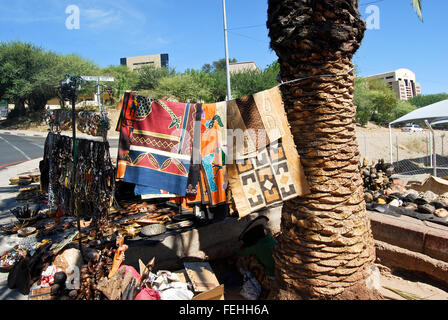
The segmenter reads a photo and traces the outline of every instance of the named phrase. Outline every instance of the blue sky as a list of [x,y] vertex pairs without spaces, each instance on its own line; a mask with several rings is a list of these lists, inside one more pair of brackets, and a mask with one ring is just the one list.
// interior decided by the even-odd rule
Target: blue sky
[[[209,63],[224,56],[222,0],[80,0],[0,0],[0,41],[25,41],[62,54],[75,53],[89,59],[103,67],[118,64],[121,57],[160,53],[168,53],[170,57],[170,66],[181,72],[188,68],[199,69],[205,63]],[[368,5],[374,3],[379,9],[379,29],[367,30],[363,43],[354,60],[363,76],[390,71],[400,68],[409,68],[415,72],[424,94],[448,92],[447,26],[448,1],[422,0],[425,23],[419,21],[410,4],[410,0],[360,0],[360,10],[365,20],[371,15],[366,12]],[[275,60],[277,55],[269,49],[268,31],[265,26],[267,15],[267,0],[226,0],[229,35],[229,55],[240,61],[254,61],[262,69]],[[67,13],[65,8],[74,4],[80,8],[80,30],[70,30],[66,28]]]

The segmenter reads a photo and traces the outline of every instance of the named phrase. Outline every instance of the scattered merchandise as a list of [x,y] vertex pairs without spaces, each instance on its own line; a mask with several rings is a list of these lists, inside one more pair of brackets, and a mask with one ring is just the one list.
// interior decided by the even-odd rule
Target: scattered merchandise
[[55,280],[55,275],[62,270],[54,266],[49,266],[47,269],[42,272],[40,286],[43,287],[48,287],[54,284]]
[[[110,158],[108,142],[101,142],[82,139],[77,139],[75,143],[75,160],[72,155],[73,139],[69,137],[57,134],[49,133],[46,140],[45,146],[44,159],[41,164],[41,189],[49,194],[48,204],[50,210],[60,211],[62,215],[70,215],[78,213],[83,216],[87,214],[98,217],[106,214],[109,209],[114,185],[114,169]],[[74,205],[72,209],[72,196]]]
[[32,205],[26,204],[26,205],[22,207],[18,207],[11,210],[10,209],[11,212],[17,219],[20,223],[30,222],[36,220],[38,216],[40,209],[39,205],[37,204]]
[[209,263],[205,262],[199,262],[193,263],[183,263],[187,274],[192,283],[195,292],[204,292],[215,288],[220,285]]
[[39,301],[46,300],[51,300],[53,299],[51,294],[52,288],[50,287],[44,287],[42,288],[32,289],[29,295],[29,300],[35,300]]
[[393,183],[393,179],[391,177],[394,173],[394,169],[393,165],[386,163],[381,159],[376,163],[369,164],[367,159],[365,158],[360,168],[364,183],[365,188],[367,193],[373,194],[373,192],[390,188]]
[[166,229],[171,230],[175,230],[183,228],[187,228],[193,225],[193,222],[191,221],[181,221],[183,222],[179,222],[166,225]]
[[27,251],[25,249],[21,249],[18,245],[17,247],[6,252],[1,256],[0,261],[0,269],[4,271],[8,271],[12,269],[14,266],[19,260],[27,255]]
[[391,212],[398,214],[408,215],[418,219],[431,221],[437,223],[448,225],[448,181],[444,179],[431,176],[426,179],[423,183],[419,184],[413,183],[406,185],[399,179],[393,179],[394,169],[392,165],[380,160],[376,163],[369,164],[367,159],[364,159],[360,167],[361,173],[364,181],[365,195],[365,199],[368,209],[384,213]]
[[[29,295],[31,300],[224,300],[224,286],[220,284],[209,263],[203,262],[186,262],[183,271],[156,270],[155,257],[145,264],[139,260],[139,273],[133,266],[125,264],[125,254],[131,246],[130,242],[156,243],[166,236],[175,235],[211,222],[217,217],[225,217],[238,211],[239,218],[306,193],[308,188],[288,124],[278,88],[230,101],[204,104],[184,103],[147,98],[127,91],[122,100],[122,110],[116,129],[120,134],[117,166],[112,162],[109,143],[105,139],[111,124],[105,113],[65,110],[47,110],[46,120],[51,129],[45,141],[43,160],[39,164],[39,171],[27,172],[10,179],[10,184],[27,186],[20,189],[17,200],[25,202],[10,211],[18,221],[0,227],[5,234],[18,234],[24,242],[1,255],[0,264],[2,270],[8,271],[8,287]],[[247,281],[243,290],[249,299],[260,296],[252,271],[249,267],[245,272]],[[103,137],[103,141],[74,138],[60,134],[70,129],[98,137]],[[262,253],[260,257],[269,277],[271,271],[270,261]],[[241,132],[244,136],[229,138],[229,130]],[[269,251],[271,242],[267,241],[260,246],[267,246]],[[76,98],[76,90],[71,90],[71,98]],[[63,85],[70,87],[71,77]],[[439,205],[437,214],[444,215]],[[237,143],[239,138],[244,139],[242,144]]]
[[149,237],[162,234],[163,233],[164,233],[169,226],[168,224],[165,228],[165,226],[160,224],[151,224],[142,228],[141,231],[142,234]]
[[22,228],[17,231],[18,235],[22,237],[26,237],[36,232],[37,229],[34,227],[24,227],[26,228]]
[[249,300],[256,300],[259,298],[262,289],[261,286],[255,277],[248,271],[240,268],[240,272],[243,274],[244,278],[244,282],[241,292],[240,290],[240,294],[244,297]]
[[37,201],[44,198],[44,194],[40,191],[38,186],[33,186],[31,187],[23,188],[19,189],[19,193],[16,199],[16,200],[20,201],[25,200],[23,201],[28,201],[32,200],[33,201]]
[[[99,112],[77,111],[76,115],[78,122],[77,128],[80,132],[94,136],[99,136],[106,137],[107,133],[110,128],[110,121],[105,114]],[[54,109],[56,110],[46,110],[46,122],[50,127],[52,132],[56,132],[55,133],[71,129],[72,125],[72,110]]]

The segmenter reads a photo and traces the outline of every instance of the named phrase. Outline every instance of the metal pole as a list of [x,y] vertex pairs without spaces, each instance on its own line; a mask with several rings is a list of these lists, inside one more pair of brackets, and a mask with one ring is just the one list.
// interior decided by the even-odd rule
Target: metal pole
[[390,140],[389,138],[390,142],[390,163],[393,164],[393,152],[392,147],[393,149],[392,134],[392,129],[390,123],[389,126],[389,132]]
[[435,131],[433,134],[433,146],[434,158],[433,162],[434,164],[434,168],[433,173],[434,171],[434,176],[437,177],[437,159],[436,144],[436,140]]
[[433,166],[434,145],[434,138],[433,129],[430,124],[426,119],[425,122],[425,123],[429,129],[429,136],[430,154],[430,165],[434,170],[435,168],[435,166]]
[[97,91],[98,105],[99,111],[101,114],[102,109],[101,105],[101,101],[100,86],[99,79],[98,77],[97,84]]
[[225,47],[225,51],[226,67],[227,87],[227,100],[232,100],[231,89],[230,75],[229,66],[229,60],[228,47],[227,28],[226,11],[225,0],[223,0],[223,9],[224,25],[224,29]]
[[433,153],[433,136],[431,130],[430,132],[429,138],[430,152],[430,167],[433,167],[433,155],[432,157]]
[[[76,213],[75,212],[75,201],[74,197],[75,191],[74,192],[75,185],[74,187],[75,181],[75,170],[76,170],[75,166],[76,160],[75,158],[76,154],[75,150],[76,146],[76,114],[75,110],[76,98],[76,93],[74,98],[73,96],[72,105],[72,123],[73,145],[72,151],[73,161],[72,179],[71,192],[71,198],[72,210],[73,210],[72,214]],[[77,223],[78,235],[78,243],[80,252],[83,259],[84,259],[84,254],[82,246],[82,242],[81,229],[79,212],[76,212]]]

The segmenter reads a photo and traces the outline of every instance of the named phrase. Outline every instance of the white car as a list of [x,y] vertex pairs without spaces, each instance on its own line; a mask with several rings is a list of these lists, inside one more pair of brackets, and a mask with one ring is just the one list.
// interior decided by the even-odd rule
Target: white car
[[406,132],[424,132],[424,129],[422,128],[418,125],[407,125],[401,129],[403,130],[401,131]]

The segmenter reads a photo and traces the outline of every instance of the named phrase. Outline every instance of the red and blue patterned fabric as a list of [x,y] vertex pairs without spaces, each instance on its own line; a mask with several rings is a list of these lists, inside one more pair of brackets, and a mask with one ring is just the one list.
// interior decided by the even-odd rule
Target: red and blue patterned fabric
[[129,94],[130,104],[130,110],[133,110],[132,128],[123,134],[129,134],[127,146],[130,150],[120,150],[125,167],[124,172],[124,181],[137,185],[134,192],[137,195],[144,194],[159,194],[162,190],[182,196],[186,195],[187,183],[190,169],[197,108],[196,104],[173,102],[161,100],[156,100],[136,95]]

